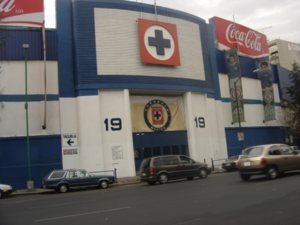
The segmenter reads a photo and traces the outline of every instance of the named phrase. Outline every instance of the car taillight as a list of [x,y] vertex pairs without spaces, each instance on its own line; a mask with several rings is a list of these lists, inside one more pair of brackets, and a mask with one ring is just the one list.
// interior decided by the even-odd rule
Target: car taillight
[[241,162],[239,160],[237,163],[238,168],[239,167],[241,166]]
[[45,180],[43,184],[46,185],[46,181]]
[[225,163],[222,163],[222,166],[225,166]]
[[150,167],[150,174],[151,174],[155,173],[153,171],[153,167]]
[[266,159],[265,158],[261,158],[260,166],[261,165],[266,165],[267,163]]
[[233,162],[229,164],[233,165],[237,165],[236,164],[235,162]]

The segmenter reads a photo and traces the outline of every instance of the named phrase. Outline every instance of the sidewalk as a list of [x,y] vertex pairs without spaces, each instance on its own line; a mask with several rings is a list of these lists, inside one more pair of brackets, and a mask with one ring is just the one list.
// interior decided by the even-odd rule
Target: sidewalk
[[[40,194],[49,192],[53,192],[56,190],[49,189],[35,188],[37,189],[29,190],[25,189],[19,190],[17,190],[10,195],[16,196],[14,195],[27,195]],[[139,176],[135,176],[137,177],[131,177],[119,178],[117,179],[117,183],[114,183],[113,186],[117,186],[126,185],[142,183],[139,180]],[[224,172],[225,171],[221,169],[221,170],[216,168],[216,170],[211,172],[213,173],[211,175]]]

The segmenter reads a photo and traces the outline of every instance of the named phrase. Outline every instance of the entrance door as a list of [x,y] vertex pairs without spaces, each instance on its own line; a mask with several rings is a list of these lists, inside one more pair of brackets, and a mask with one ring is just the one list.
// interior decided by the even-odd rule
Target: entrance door
[[172,131],[168,132],[153,132],[137,133],[133,133],[134,150],[136,171],[139,171],[142,162],[144,158],[162,155],[176,155],[180,154],[189,156],[188,143],[187,135],[187,131]]

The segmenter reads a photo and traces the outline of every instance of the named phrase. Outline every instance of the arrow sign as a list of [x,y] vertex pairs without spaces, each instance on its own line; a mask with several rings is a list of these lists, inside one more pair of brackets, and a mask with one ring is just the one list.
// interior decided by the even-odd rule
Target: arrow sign
[[69,139],[67,143],[71,146],[72,142],[73,143],[75,142],[70,140],[72,139]]
[[63,147],[76,147],[77,145],[77,135],[78,134],[74,133],[69,134],[71,133],[67,134],[62,134],[62,143]]

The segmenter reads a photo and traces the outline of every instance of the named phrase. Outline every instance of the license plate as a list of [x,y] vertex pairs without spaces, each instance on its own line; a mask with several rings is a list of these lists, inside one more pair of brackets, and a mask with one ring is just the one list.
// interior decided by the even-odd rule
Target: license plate
[[244,166],[250,166],[250,162],[244,162]]
[[230,166],[230,163],[228,163],[227,166]]
[[142,173],[142,176],[146,176],[146,173]]

